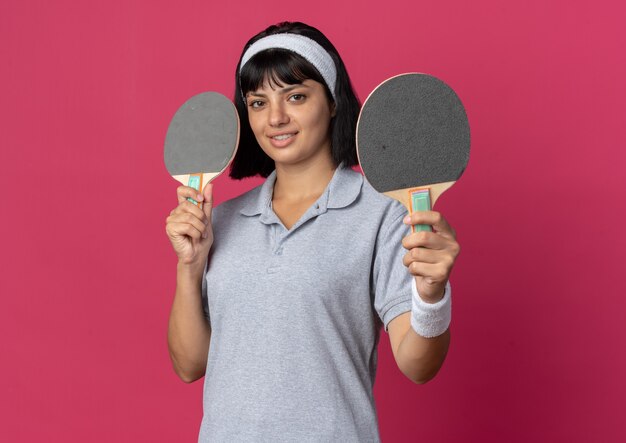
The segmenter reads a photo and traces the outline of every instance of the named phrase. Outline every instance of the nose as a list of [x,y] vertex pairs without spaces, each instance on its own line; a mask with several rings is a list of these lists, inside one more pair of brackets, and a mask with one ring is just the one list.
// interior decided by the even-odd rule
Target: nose
[[289,117],[282,104],[280,103],[275,103],[270,106],[269,119],[269,125],[274,127],[278,127],[287,124],[289,121]]

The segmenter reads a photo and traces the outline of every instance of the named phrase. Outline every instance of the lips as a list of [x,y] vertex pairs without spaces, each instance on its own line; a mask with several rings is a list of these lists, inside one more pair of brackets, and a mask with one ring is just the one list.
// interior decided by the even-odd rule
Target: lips
[[286,146],[291,143],[291,142],[297,134],[297,132],[283,132],[281,133],[273,134],[269,136],[269,138],[273,146],[282,147]]
[[270,138],[279,140],[283,140],[295,135],[297,132],[295,131],[293,132],[285,132],[277,133],[269,135]]

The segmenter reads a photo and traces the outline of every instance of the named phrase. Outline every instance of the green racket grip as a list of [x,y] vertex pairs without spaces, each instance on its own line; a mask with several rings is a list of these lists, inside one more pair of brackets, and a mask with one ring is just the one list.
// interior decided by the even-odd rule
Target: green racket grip
[[[188,186],[193,188],[201,192],[201,190],[202,174],[190,174],[188,182]],[[193,199],[189,197],[186,199],[191,202],[201,208],[202,208],[202,203],[200,203]]]
[[[416,211],[430,211],[432,207],[431,208],[431,203],[430,192],[428,188],[418,188],[409,190],[410,204],[411,208],[410,209],[412,213]],[[432,232],[432,227],[429,225],[412,225],[412,232],[428,231]]]

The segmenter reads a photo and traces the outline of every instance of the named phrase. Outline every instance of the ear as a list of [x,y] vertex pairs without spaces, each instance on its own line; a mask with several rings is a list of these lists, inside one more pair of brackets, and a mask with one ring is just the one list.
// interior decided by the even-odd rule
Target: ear
[[335,102],[332,102],[330,105],[330,114],[331,118],[334,118],[336,115],[336,106]]

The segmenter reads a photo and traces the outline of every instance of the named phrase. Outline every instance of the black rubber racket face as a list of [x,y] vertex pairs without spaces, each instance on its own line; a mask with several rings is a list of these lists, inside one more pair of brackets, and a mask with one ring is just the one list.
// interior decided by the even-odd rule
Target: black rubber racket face
[[470,140],[469,124],[463,105],[453,90],[442,81],[430,75],[411,73],[391,78],[382,83],[372,92],[363,105],[357,127],[357,141],[359,162],[368,181],[379,193],[456,181],[462,174],[469,160]]
[[174,116],[168,128],[165,141],[164,154],[165,165],[169,173],[180,182],[187,185],[190,174],[203,174],[207,179],[203,182],[203,186],[226,169],[235,155],[239,138],[239,120],[236,109],[233,104],[227,97],[215,92],[205,92],[192,97],[181,106]]

